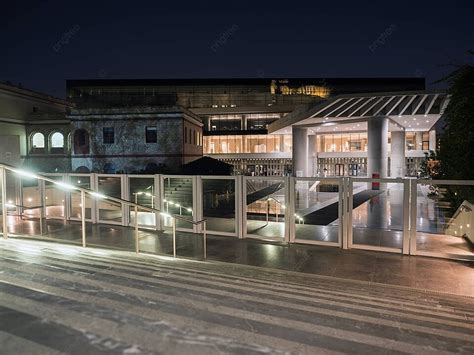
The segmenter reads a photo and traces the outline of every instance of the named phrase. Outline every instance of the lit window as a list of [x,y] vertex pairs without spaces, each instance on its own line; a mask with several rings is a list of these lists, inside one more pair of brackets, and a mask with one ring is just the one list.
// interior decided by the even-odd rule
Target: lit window
[[51,147],[54,148],[63,148],[64,146],[64,136],[60,132],[56,132],[52,134],[51,139]]
[[44,135],[41,133],[35,133],[32,138],[32,147],[35,148],[45,148],[45,142]]
[[157,127],[149,126],[147,127],[146,128],[146,143],[157,143]]

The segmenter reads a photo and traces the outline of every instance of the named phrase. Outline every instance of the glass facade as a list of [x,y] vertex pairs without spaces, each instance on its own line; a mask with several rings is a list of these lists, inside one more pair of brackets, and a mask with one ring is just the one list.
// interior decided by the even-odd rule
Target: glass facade
[[204,154],[228,154],[251,153],[268,153],[291,152],[292,148],[292,140],[291,135],[260,135],[233,135],[211,136],[204,136]]
[[218,115],[213,115],[203,118],[205,131],[211,132],[212,131],[235,131],[258,130],[263,130],[267,129],[267,125],[282,117],[284,114],[276,113],[269,113],[265,114],[240,114]]
[[367,151],[367,133],[347,133],[343,134],[333,134],[317,135],[317,146],[319,152],[340,152],[363,151]]

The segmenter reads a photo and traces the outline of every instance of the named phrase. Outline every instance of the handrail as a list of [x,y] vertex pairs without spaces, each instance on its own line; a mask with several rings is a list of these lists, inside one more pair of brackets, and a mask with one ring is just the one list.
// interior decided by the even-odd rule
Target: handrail
[[[7,217],[5,212],[7,207],[6,198],[6,176],[5,171],[7,170],[21,176],[44,181],[52,183],[59,187],[69,191],[81,193],[81,209],[82,231],[82,245],[86,248],[85,223],[85,193],[96,199],[112,201],[123,205],[127,205],[134,208],[135,216],[135,228],[136,252],[139,253],[138,232],[138,209],[154,213],[158,213],[166,217],[172,218],[173,244],[173,254],[176,258],[176,220],[180,220],[195,225],[203,224],[204,254],[204,258],[206,258],[206,239],[207,235],[206,226],[206,219],[195,221],[179,215],[171,214],[167,213],[153,207],[152,208],[119,198],[108,196],[98,192],[61,181],[51,179],[42,175],[22,170],[8,164],[0,163],[0,169],[2,169],[2,173],[1,177],[2,181],[2,198],[3,232],[4,238],[7,238]],[[37,208],[43,209],[44,205]]]

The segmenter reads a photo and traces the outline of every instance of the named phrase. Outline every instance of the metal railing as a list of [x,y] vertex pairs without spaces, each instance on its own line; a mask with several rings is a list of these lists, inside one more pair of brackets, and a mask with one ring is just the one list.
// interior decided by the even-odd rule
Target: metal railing
[[[211,228],[212,234],[290,243],[299,243],[382,251],[407,254],[474,260],[474,255],[461,239],[451,239],[447,230],[452,213],[446,214],[445,201],[434,200],[425,195],[424,185],[442,185],[471,187],[474,195],[474,181],[421,180],[406,178],[387,178],[333,177],[328,178],[302,177],[190,176],[166,175],[159,174],[143,176],[119,174],[48,174],[36,175],[5,164],[0,164],[0,172],[4,182],[6,172],[21,176],[32,177],[45,181],[33,184],[21,179],[15,182],[15,187],[2,183],[1,189],[4,197],[7,193],[11,203],[15,191],[17,208],[26,211],[25,216],[32,217],[27,209],[41,209],[40,218],[53,219],[76,220],[84,227],[86,222],[125,226],[134,229],[135,251],[147,249],[149,245],[139,238],[138,230],[144,228],[173,232],[173,256],[176,256],[176,232],[190,232],[203,235],[205,259],[207,255],[207,225]],[[185,193],[172,199],[166,197],[166,179],[186,179],[188,185]],[[230,191],[217,189],[211,195],[207,193],[203,183],[206,179],[233,181]],[[255,189],[251,194],[261,191],[256,201],[248,199],[247,183],[255,181]],[[205,218],[207,206],[216,203],[217,207],[221,198],[229,203],[223,208],[217,208]],[[473,227],[474,221],[463,222],[462,231]],[[85,187],[70,185],[65,182],[80,181],[86,183]],[[83,235],[83,245],[95,243],[93,235],[87,241]],[[281,185],[267,191],[273,180],[278,181]],[[22,206],[24,200],[34,206]],[[5,227],[8,210],[3,216]],[[257,221],[268,221],[264,227]],[[7,209],[8,203],[3,205],[3,211]],[[126,243],[133,242],[131,235]],[[62,194],[63,189],[72,193]],[[102,177],[107,178],[101,186]],[[58,213],[63,207],[65,213]],[[101,212],[104,218],[98,217]]]
[[64,191],[75,192],[80,192],[81,196],[81,238],[83,248],[87,247],[86,236],[86,219],[85,215],[86,203],[86,195],[96,200],[104,200],[114,202],[126,206],[133,207],[135,216],[134,232],[135,246],[135,252],[139,254],[139,231],[138,210],[159,214],[166,218],[171,218],[172,224],[172,233],[173,257],[177,257],[176,246],[176,220],[180,220],[193,225],[203,225],[203,249],[204,259],[207,259],[207,240],[206,219],[196,221],[180,216],[163,212],[153,207],[148,207],[137,203],[137,194],[135,194],[135,202],[128,201],[123,199],[105,195],[99,192],[69,184],[65,182],[52,179],[42,175],[30,172],[5,164],[0,164],[1,180],[2,206],[2,230],[4,239],[8,239],[8,207],[14,207],[33,209],[40,208],[40,232],[42,235],[42,230],[44,210],[44,205],[30,207],[14,204],[8,204],[6,196],[7,192],[6,185],[6,171],[10,171],[18,176],[51,183]]

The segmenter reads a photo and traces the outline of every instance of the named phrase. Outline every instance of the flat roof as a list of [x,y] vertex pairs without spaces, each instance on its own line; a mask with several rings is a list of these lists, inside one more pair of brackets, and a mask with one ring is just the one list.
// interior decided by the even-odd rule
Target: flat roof
[[134,86],[190,86],[194,85],[219,86],[226,85],[231,86],[235,85],[252,86],[263,86],[270,85],[274,79],[277,83],[283,84],[287,81],[292,84],[305,85],[317,84],[338,85],[350,84],[351,85],[400,84],[419,86],[419,89],[425,89],[425,78],[403,77],[380,77],[372,78],[356,77],[344,78],[340,77],[332,78],[325,78],[321,77],[315,78],[274,77],[274,78],[191,78],[168,79],[166,78],[158,79],[70,79],[66,80],[66,88],[75,87]]

